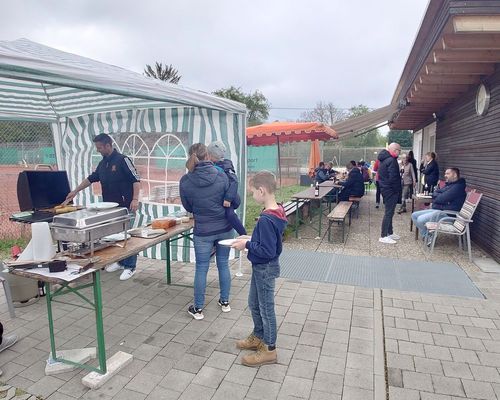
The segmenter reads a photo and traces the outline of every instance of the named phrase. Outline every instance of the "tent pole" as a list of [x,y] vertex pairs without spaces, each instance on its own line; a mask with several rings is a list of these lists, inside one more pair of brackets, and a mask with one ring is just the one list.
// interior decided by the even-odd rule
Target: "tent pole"
[[280,144],[279,137],[280,136],[276,135],[277,141],[277,159],[278,165],[279,179],[280,189],[281,191],[282,183],[281,170],[281,166],[280,157],[281,159],[280,150]]

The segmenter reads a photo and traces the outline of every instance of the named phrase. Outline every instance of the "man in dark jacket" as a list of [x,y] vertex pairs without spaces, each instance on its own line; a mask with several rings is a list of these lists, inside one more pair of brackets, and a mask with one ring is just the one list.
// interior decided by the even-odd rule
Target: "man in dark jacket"
[[346,166],[348,172],[348,176],[347,180],[341,183],[343,187],[339,195],[339,201],[348,201],[350,196],[360,197],[364,195],[364,186],[363,177],[359,168],[353,167],[351,163],[348,163]]
[[458,168],[448,168],[445,172],[446,185],[442,188],[436,189],[433,193],[432,209],[417,211],[412,214],[412,219],[416,227],[419,229],[420,233],[423,237],[427,236],[427,230],[425,224],[431,221],[436,221],[447,216],[447,214],[442,210],[459,211],[461,209],[466,197],[466,183],[465,179],[460,177],[460,172]]
[[[67,197],[65,203],[71,201],[76,195],[80,191],[86,188],[95,182],[100,182],[102,190],[102,197],[104,202],[116,202],[121,207],[127,207],[131,212],[136,212],[138,208],[138,201],[140,186],[140,179],[136,169],[130,159],[113,148],[113,144],[111,136],[104,134],[100,134],[93,138],[96,149],[103,157],[99,163],[95,171],[80,183],[77,188],[70,192]],[[120,276],[120,280],[126,280],[132,277],[135,273],[137,258],[137,254],[124,259],[119,262],[109,265],[104,269],[108,272],[114,272],[119,270],[123,270]]]
[[394,234],[393,229],[392,221],[397,203],[401,196],[402,189],[401,182],[401,178],[397,159],[401,151],[401,146],[397,143],[391,143],[387,150],[382,150],[378,156],[379,163],[378,174],[380,191],[383,199],[385,210],[384,217],[382,222],[381,235],[379,242],[387,244],[394,244],[400,239],[400,235]]

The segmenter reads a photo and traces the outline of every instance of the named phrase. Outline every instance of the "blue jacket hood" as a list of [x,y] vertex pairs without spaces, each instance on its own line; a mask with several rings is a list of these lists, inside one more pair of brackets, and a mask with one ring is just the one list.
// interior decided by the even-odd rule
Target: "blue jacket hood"
[[194,171],[185,175],[187,180],[192,184],[199,187],[204,187],[212,185],[216,180],[218,175],[218,171],[214,167],[213,163],[208,161],[204,161],[196,165]]
[[183,207],[189,212],[193,213],[195,223],[194,230],[194,235],[201,236],[208,236],[230,231],[231,227],[225,216],[225,209],[223,206],[224,198],[229,187],[228,179],[225,173],[219,170],[210,162],[205,161],[197,164],[194,171],[183,176],[180,181],[180,194]]

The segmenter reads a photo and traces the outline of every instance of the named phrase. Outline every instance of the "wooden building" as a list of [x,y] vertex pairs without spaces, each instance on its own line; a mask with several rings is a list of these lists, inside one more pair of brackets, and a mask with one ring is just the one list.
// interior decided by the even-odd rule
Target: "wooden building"
[[500,0],[483,0],[467,1],[431,0],[393,97],[392,105],[398,109],[389,119],[391,129],[409,129],[414,131],[414,150],[418,160],[428,151],[436,151],[442,176],[446,167],[457,166],[469,185],[484,193],[472,225],[472,240],[496,260],[500,260]]

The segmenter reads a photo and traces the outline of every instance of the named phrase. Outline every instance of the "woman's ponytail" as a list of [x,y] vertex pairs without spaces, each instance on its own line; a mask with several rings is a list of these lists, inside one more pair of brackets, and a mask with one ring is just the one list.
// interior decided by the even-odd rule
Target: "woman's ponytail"
[[186,167],[189,172],[193,172],[195,168],[198,163],[207,159],[208,155],[207,148],[203,143],[197,143],[190,146],[188,153],[189,157],[186,163]]

